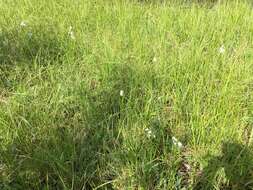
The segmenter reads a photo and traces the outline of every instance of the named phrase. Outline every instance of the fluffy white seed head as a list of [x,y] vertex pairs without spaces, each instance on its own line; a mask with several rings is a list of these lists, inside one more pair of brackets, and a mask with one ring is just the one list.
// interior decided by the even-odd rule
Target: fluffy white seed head
[[155,56],[153,59],[153,63],[156,63],[157,62],[157,58]]
[[20,26],[22,27],[26,27],[27,25],[28,24],[24,21],[21,21]]
[[152,130],[148,128],[146,128],[145,131],[148,138],[155,138],[156,137],[155,134],[153,134]]
[[124,91],[122,90],[120,90],[120,96],[123,97],[124,95]]
[[226,50],[225,49],[224,45],[223,45],[219,48],[219,52],[220,54],[224,54]]
[[180,150],[183,146],[183,144],[179,141],[177,144],[178,148],[180,148]]
[[173,144],[179,148],[179,149],[183,148],[183,144],[175,137],[173,135],[172,140]]
[[68,32],[68,34],[72,40],[75,40],[76,39],[75,36],[73,29],[72,25],[71,27],[70,25]]

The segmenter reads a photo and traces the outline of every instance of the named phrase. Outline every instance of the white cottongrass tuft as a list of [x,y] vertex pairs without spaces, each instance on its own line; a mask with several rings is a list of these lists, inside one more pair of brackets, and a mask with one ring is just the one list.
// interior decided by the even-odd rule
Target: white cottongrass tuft
[[122,90],[120,90],[120,96],[123,97],[124,95],[124,91]]
[[175,137],[173,135],[172,140],[173,144],[179,148],[179,149],[183,148],[183,144]]
[[21,21],[20,26],[22,27],[26,27],[27,25],[28,24],[24,21]]
[[73,27],[71,25],[69,28],[68,34],[72,40],[75,40],[76,39],[75,36],[73,29]]
[[156,99],[159,101],[161,101],[163,97],[161,96],[160,96]]
[[223,45],[219,48],[219,52],[220,54],[224,54],[226,50],[225,49],[224,45]]
[[153,59],[153,63],[156,63],[157,62],[157,58],[155,56]]
[[151,129],[147,128],[146,127],[145,131],[148,138],[155,138],[156,137],[153,133]]

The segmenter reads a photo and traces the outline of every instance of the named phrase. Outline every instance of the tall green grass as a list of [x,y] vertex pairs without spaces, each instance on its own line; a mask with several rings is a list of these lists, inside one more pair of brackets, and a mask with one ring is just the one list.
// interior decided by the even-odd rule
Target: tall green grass
[[[251,189],[253,180],[252,164],[253,112],[253,18],[252,5],[246,1],[219,1],[213,4],[202,4],[186,2],[152,2],[115,0],[111,1],[67,0],[24,0],[18,1],[0,0],[0,166],[0,189],[150,189]],[[175,138],[182,143],[182,147],[174,142]]]

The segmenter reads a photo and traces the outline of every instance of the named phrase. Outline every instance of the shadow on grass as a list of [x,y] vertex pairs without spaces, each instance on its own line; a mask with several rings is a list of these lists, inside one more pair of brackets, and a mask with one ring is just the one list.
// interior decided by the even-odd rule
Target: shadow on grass
[[43,25],[29,25],[25,26],[16,26],[16,28],[9,28],[11,29],[5,28],[1,30],[0,37],[0,66],[7,66],[14,63],[19,62],[26,62],[30,63],[37,59],[40,62],[44,62],[48,60],[54,61],[60,58],[65,52],[66,48],[64,44],[59,31],[55,26]]
[[[35,107],[29,104],[22,112],[22,108],[13,114],[17,116],[12,123],[14,132],[16,136],[11,144],[3,150],[0,151],[0,164],[6,167],[2,172],[0,169],[0,189],[84,189],[92,189],[99,185],[111,180],[113,176],[108,169],[107,163],[110,162],[110,154],[114,149],[120,145],[120,137],[117,128],[118,114],[119,110],[115,108],[116,111],[108,109],[108,101],[111,107],[117,106],[115,102],[110,102],[113,96],[108,95],[99,106],[93,102],[85,102],[92,107],[89,111],[93,113],[88,116],[85,112],[85,107],[79,102],[63,105],[54,118],[42,125],[45,115],[50,115],[50,111],[45,111],[48,113],[43,113],[43,108],[38,105]],[[110,189],[110,184],[106,185]],[[30,112],[39,112],[33,114]],[[44,117],[39,114],[40,112]]]
[[[136,143],[135,148],[128,150],[122,147],[123,138],[119,129],[120,123],[127,119],[128,108],[131,107],[137,112],[143,112],[145,101],[145,92],[139,88],[148,74],[147,72],[140,72],[132,66],[120,64],[112,66],[111,72],[103,79],[94,81],[89,85],[82,85],[71,92],[76,99],[64,103],[56,102],[57,105],[47,106],[47,102],[44,102],[43,93],[34,97],[30,95],[17,101],[17,106],[11,107],[11,115],[6,114],[4,119],[9,125],[9,131],[13,136],[9,145],[0,150],[0,189],[93,189],[99,186],[103,189],[113,189],[113,181],[120,176],[122,167],[132,165],[134,175],[135,185],[139,185],[147,189],[151,189],[159,184],[161,178],[165,178],[170,167],[167,163],[161,161],[163,156],[166,157],[167,153],[171,151],[170,131],[166,127],[162,128],[162,125],[167,125],[157,121],[150,121],[150,126],[157,137],[153,140],[146,140],[144,144],[141,138],[139,143]],[[125,178],[127,185],[133,180]],[[124,95],[120,97],[120,90],[124,90]],[[124,183],[124,180],[118,184],[118,188]]]
[[235,190],[248,190],[253,189],[253,156],[251,147],[233,142],[225,142],[222,146],[222,156],[213,157],[208,163],[207,167],[204,168],[201,176],[193,190],[211,189],[215,189],[213,183],[217,176],[217,171],[223,167],[227,181],[227,183],[220,184],[220,189]]
[[[46,101],[42,98],[44,95],[34,97],[30,94],[25,98],[17,99],[15,105],[9,105],[12,112],[11,115],[6,114],[3,118],[9,125],[9,131],[13,135],[12,140],[9,145],[0,150],[0,189],[92,189],[102,184],[112,181],[115,175],[110,166],[114,159],[114,149],[120,149],[122,139],[118,127],[118,123],[121,118],[122,106],[127,103],[129,96],[127,90],[131,89],[131,80],[134,70],[130,67],[116,67],[111,71],[114,76],[106,79],[102,82],[96,81],[89,85],[77,87],[74,92],[75,99],[66,103],[55,102],[55,105],[48,106]],[[125,89],[124,98],[119,95],[119,89]],[[109,183],[102,188],[112,188],[112,185]]]
[[[76,42],[72,40],[68,34],[68,31],[60,30],[60,28],[56,25],[46,23],[38,24],[27,23],[26,27],[18,25],[9,27],[2,28],[0,32],[0,85],[7,89],[10,89],[15,87],[14,83],[17,81],[22,80],[22,76],[18,75],[17,76],[15,72],[18,70],[21,74],[23,69],[25,73],[34,68],[42,67],[46,67],[53,64],[61,64],[64,59],[66,54],[71,55],[71,53],[76,53],[80,55],[78,50],[73,51],[71,50],[75,49]],[[14,81],[10,78],[15,78],[15,81]]]

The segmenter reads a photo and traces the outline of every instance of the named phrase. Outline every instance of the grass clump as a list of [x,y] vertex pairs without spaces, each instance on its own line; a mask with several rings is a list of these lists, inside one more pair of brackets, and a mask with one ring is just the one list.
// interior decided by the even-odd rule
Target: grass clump
[[177,2],[148,3],[136,1],[63,1],[24,0],[15,2],[1,0],[0,5],[0,175],[0,189],[7,189],[194,189],[253,189],[252,142],[253,134],[252,123],[253,93],[252,62],[253,46],[252,42],[253,20],[252,7],[248,1],[220,1],[213,4],[204,4]]

